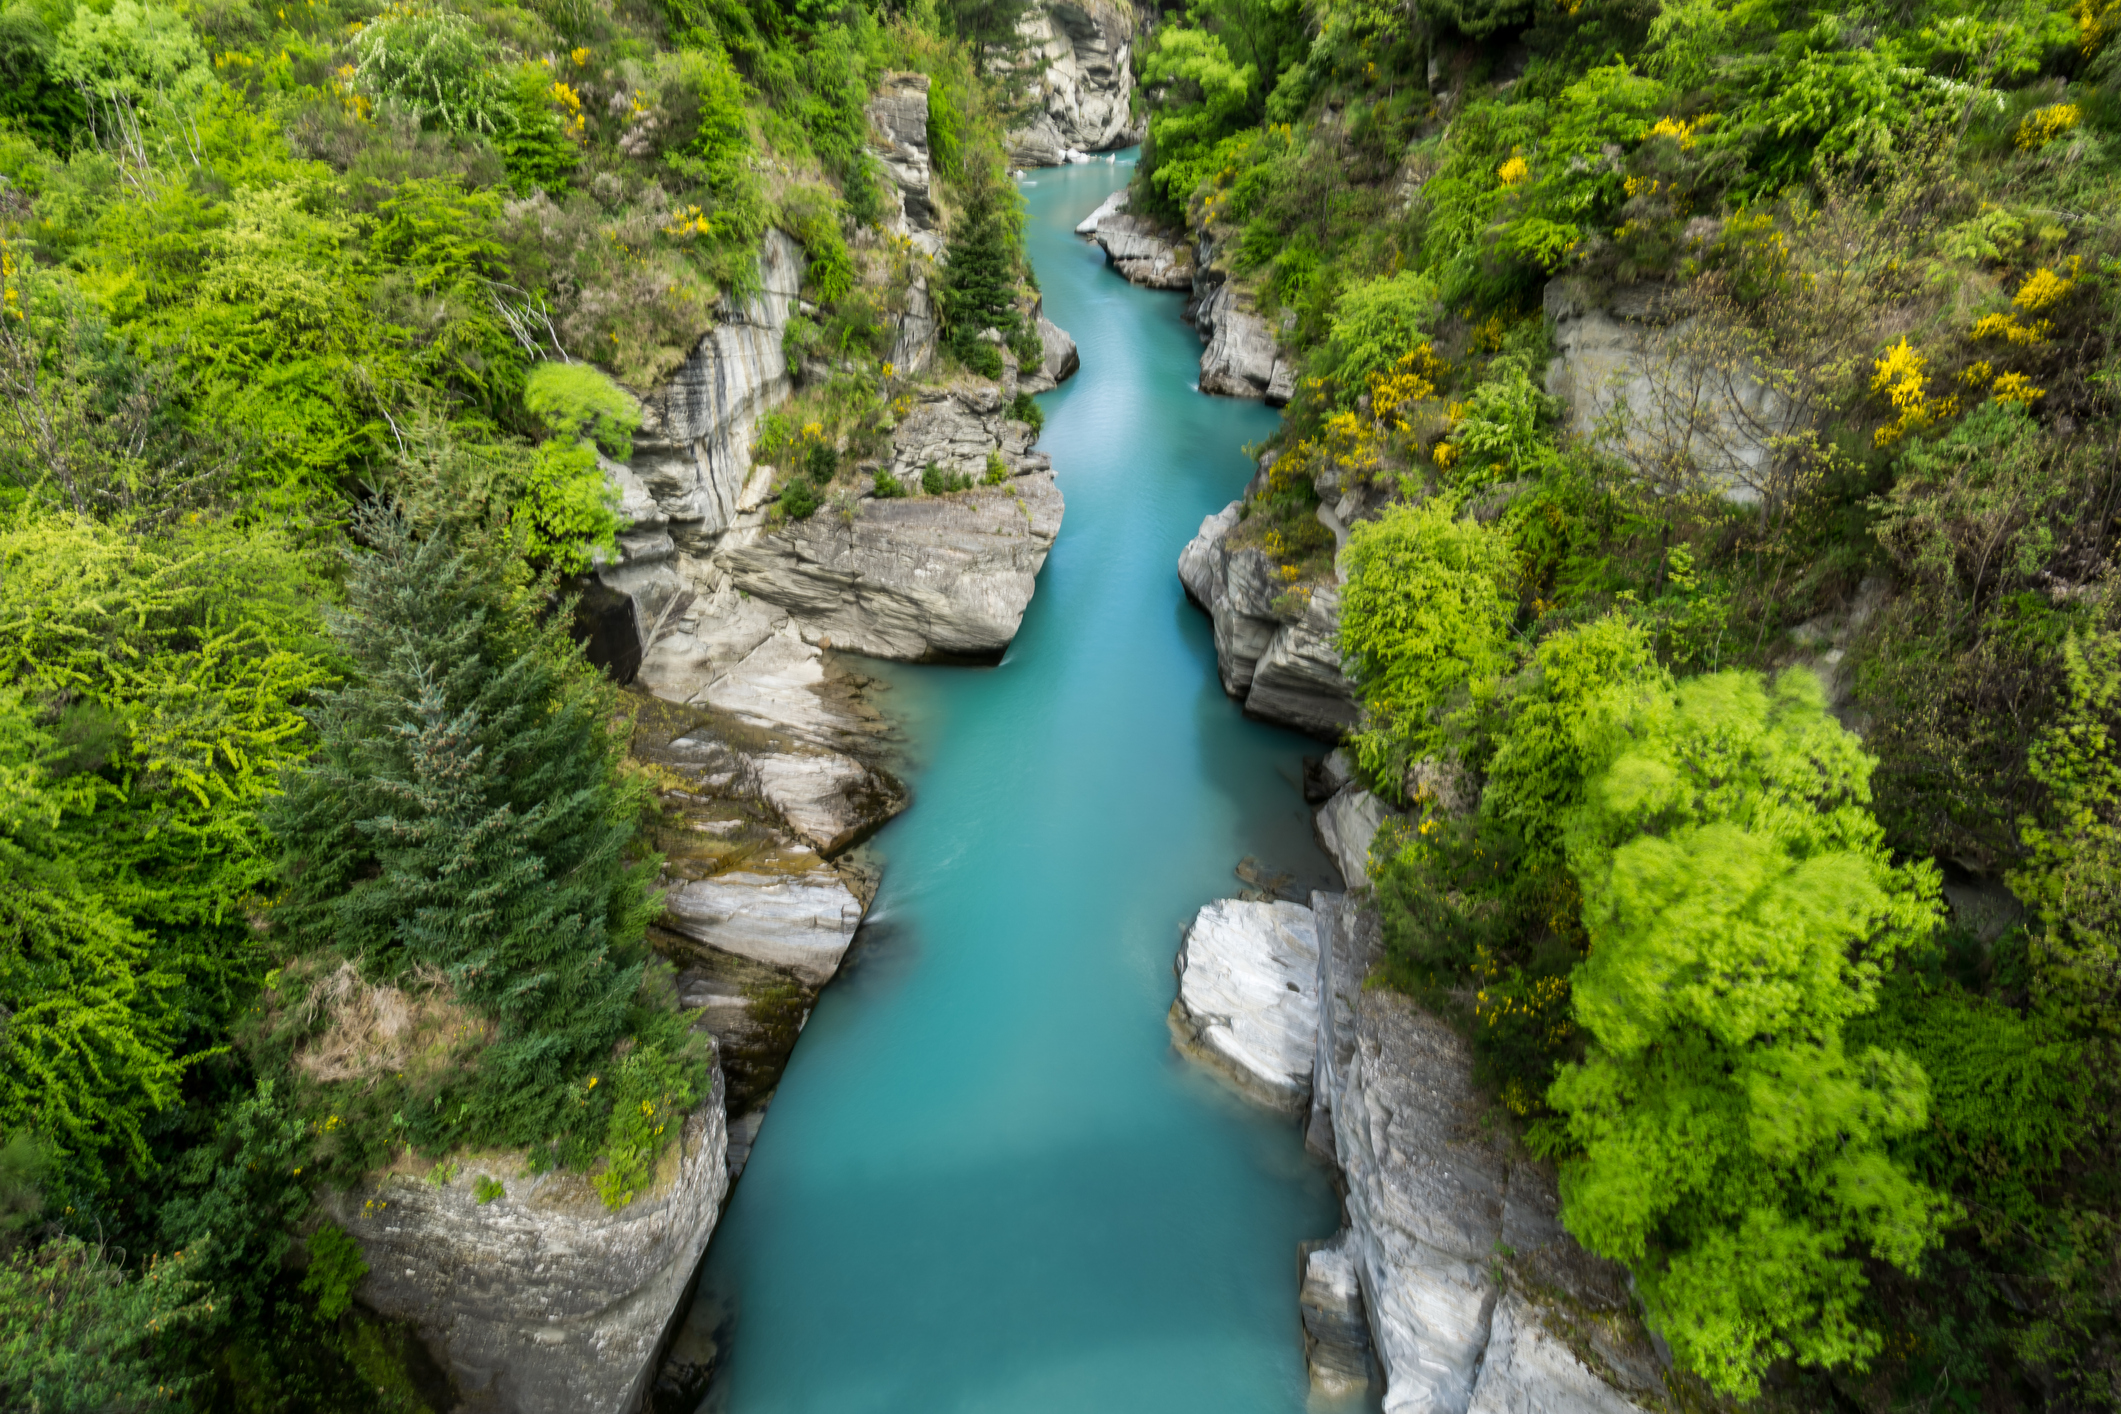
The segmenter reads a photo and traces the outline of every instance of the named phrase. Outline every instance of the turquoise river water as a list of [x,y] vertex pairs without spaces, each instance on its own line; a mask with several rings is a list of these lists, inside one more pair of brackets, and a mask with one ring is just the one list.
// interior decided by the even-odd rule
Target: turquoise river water
[[1173,1053],[1165,1023],[1181,929],[1201,904],[1239,888],[1230,870],[1247,853],[1314,886],[1333,886],[1297,786],[1306,739],[1247,721],[1219,688],[1208,620],[1184,601],[1174,562],[1203,517],[1237,495],[1253,470],[1241,448],[1273,431],[1275,412],[1196,392],[1200,340],[1180,319],[1181,297],[1129,287],[1072,228],[1133,169],[1101,162],[1026,177],[1027,241],[1051,317],[1079,340],[1082,372],[1042,400],[1066,518],[1015,645],[994,669],[877,666],[893,687],[881,704],[908,726],[914,807],[877,837],[887,874],[868,927],[803,1033],[709,1255],[693,1320],[719,1325],[726,1355],[707,1406],[731,1414],[1287,1414],[1307,1405],[1296,1305],[1297,1245],[1338,1225],[1328,1173],[1304,1156],[1296,1128],[1250,1109]]

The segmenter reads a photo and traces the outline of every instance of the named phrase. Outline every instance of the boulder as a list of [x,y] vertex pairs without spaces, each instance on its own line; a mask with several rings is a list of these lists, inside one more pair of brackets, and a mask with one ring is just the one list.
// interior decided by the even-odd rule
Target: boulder
[[1548,392],[1563,402],[1575,432],[1641,470],[1651,485],[1670,493],[1698,485],[1739,503],[1756,502],[1772,477],[1778,440],[1795,430],[1795,413],[1785,397],[1765,383],[1726,329],[1687,312],[1677,296],[1659,285],[1604,289],[1578,276],[1549,281],[1542,298],[1557,350],[1546,377]]
[[1104,249],[1112,266],[1132,283],[1150,288],[1191,291],[1194,280],[1194,263],[1190,247],[1167,236],[1146,219],[1121,210],[1101,219],[1091,237]]
[[1141,140],[1147,124],[1131,114],[1132,13],[1106,0],[1046,0],[1029,8],[1018,22],[1020,57],[1004,67],[1032,71],[1037,110],[1028,122],[1009,133],[1010,161],[1016,167],[1054,166],[1083,154],[1125,147]]
[[[639,1407],[671,1314],[690,1285],[728,1188],[723,1094],[718,1067],[714,1094],[683,1121],[682,1135],[665,1151],[648,1187],[619,1210],[608,1209],[586,1174],[532,1171],[523,1152],[465,1153],[438,1167],[407,1156],[359,1191],[323,1191],[319,1205],[357,1240],[370,1270],[355,1293],[370,1310],[413,1323],[457,1387],[466,1410],[510,1414],[629,1414]],[[502,1194],[480,1198],[480,1178],[500,1183]]]
[[1354,690],[1341,671],[1337,646],[1338,588],[1333,585],[1309,585],[1309,597],[1295,596],[1300,607],[1289,613],[1288,589],[1270,557],[1257,547],[1230,548],[1226,542],[1241,520],[1242,502],[1234,502],[1204,520],[1194,539],[1181,551],[1178,573],[1190,599],[1209,614],[1214,626],[1219,671],[1225,691],[1242,702],[1248,715],[1335,741],[1361,720]]
[[1371,844],[1385,819],[1394,813],[1389,804],[1352,782],[1341,787],[1314,815],[1314,830],[1322,848],[1335,861],[1347,889],[1360,889],[1369,886],[1367,869]]
[[1037,368],[1021,372],[1017,386],[1020,393],[1035,394],[1049,391],[1079,371],[1080,362],[1077,346],[1071,336],[1044,315],[1042,304],[1033,312],[1034,326],[1038,332],[1042,353],[1041,360]]
[[1293,371],[1283,374],[1284,363],[1275,339],[1264,318],[1251,307],[1249,295],[1227,280],[1217,283],[1196,308],[1194,316],[1197,330],[1208,343],[1201,360],[1200,388],[1203,392],[1246,398],[1262,398],[1277,406],[1285,404],[1293,390]]
[[903,661],[996,661],[1014,636],[1035,589],[1035,579],[1059,530],[1064,504],[1049,469],[1016,474],[1004,483],[940,496],[860,500],[847,518],[829,509],[764,534],[725,557],[736,584],[751,595],[783,608],[823,645]]
[[1311,909],[1291,902],[1251,902],[1224,899],[1203,907],[1187,930],[1176,964],[1180,984],[1168,1018],[1179,1049],[1218,1070],[1254,1100],[1293,1115],[1304,1113],[1309,1103],[1317,1025],[1316,1002],[1317,947]]
[[1349,1233],[1345,1230],[1327,1242],[1305,1245],[1299,1308],[1304,1334],[1306,1361],[1314,1388],[1330,1398],[1360,1393],[1370,1385],[1371,1346],[1359,1278],[1349,1246]]
[[1127,189],[1123,188],[1109,194],[1100,205],[1075,228],[1077,234],[1086,236],[1093,235],[1105,219],[1126,210],[1129,202]]

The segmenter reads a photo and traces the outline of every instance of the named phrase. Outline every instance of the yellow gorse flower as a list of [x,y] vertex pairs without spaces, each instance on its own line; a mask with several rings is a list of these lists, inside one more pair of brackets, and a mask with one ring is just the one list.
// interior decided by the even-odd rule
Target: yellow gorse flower
[[2035,150],[2045,146],[2078,126],[2081,121],[2081,110],[2076,103],[2057,103],[2033,110],[2024,117],[2016,133],[2016,145],[2022,150]]
[[1498,168],[1497,177],[1506,186],[1514,185],[1528,178],[1531,170],[1528,163],[1521,155],[1513,155]]

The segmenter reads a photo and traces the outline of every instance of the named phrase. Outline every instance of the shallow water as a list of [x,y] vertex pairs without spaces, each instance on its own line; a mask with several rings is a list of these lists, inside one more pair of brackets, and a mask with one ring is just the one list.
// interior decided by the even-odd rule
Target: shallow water
[[1165,1022],[1180,931],[1202,902],[1237,891],[1231,867],[1247,853],[1314,886],[1333,886],[1297,788],[1306,739],[1246,721],[1219,688],[1207,618],[1184,602],[1174,562],[1203,517],[1237,495],[1253,470],[1241,447],[1275,428],[1274,412],[1196,392],[1200,341],[1179,318],[1181,296],[1131,288],[1071,228],[1133,170],[1101,161],[1027,178],[1028,246],[1052,317],[1079,341],[1083,371],[1041,402],[1067,517],[1017,641],[998,668],[876,668],[894,687],[882,704],[909,727],[915,805],[876,840],[889,869],[869,927],[807,1026],[710,1253],[693,1321],[720,1325],[727,1355],[708,1405],[737,1414],[1005,1411],[1009,1414],[1263,1414],[1306,1407],[1296,1299],[1298,1240],[1329,1235],[1338,1221],[1328,1173],[1304,1156],[1296,1127],[1253,1111],[1172,1052]]

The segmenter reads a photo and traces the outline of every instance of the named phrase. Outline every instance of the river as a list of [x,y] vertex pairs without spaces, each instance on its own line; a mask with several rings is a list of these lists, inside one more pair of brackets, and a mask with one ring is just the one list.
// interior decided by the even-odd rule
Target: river
[[1337,887],[1299,794],[1300,757],[1317,744],[1246,720],[1219,688],[1208,620],[1184,601],[1174,562],[1203,517],[1237,495],[1253,469],[1241,448],[1277,426],[1273,411],[1196,392],[1200,340],[1180,319],[1181,296],[1131,288],[1072,227],[1132,173],[1129,163],[1097,163],[1030,174],[1026,241],[1051,317],[1079,341],[1083,371],[1041,402],[1067,516],[1015,645],[994,669],[874,666],[892,688],[880,705],[907,725],[914,806],[875,841],[888,870],[869,925],[804,1032],[709,1254],[692,1320],[717,1327],[726,1354],[706,1407],[732,1414],[1284,1414],[1307,1407],[1296,1303],[1298,1241],[1331,1234],[1339,1220],[1328,1172],[1305,1156],[1295,1127],[1252,1110],[1172,1051],[1165,1022],[1180,931],[1201,904],[1239,888],[1231,868],[1248,853],[1312,886]]

